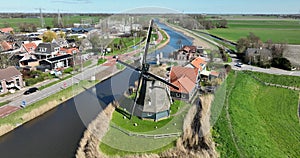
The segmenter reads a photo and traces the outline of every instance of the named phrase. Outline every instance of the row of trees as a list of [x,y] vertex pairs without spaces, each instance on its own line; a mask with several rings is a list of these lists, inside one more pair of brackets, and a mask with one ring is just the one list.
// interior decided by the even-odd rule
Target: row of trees
[[21,23],[19,24],[19,28],[20,32],[36,32],[37,31],[37,27],[36,24],[32,23],[28,23],[24,22],[25,23]]
[[189,29],[208,29],[206,30],[217,28],[227,28],[227,20],[223,19],[217,19],[211,20],[201,16],[195,16],[194,18],[190,17],[183,17],[169,18],[168,21],[170,23],[176,24],[181,26],[182,27]]

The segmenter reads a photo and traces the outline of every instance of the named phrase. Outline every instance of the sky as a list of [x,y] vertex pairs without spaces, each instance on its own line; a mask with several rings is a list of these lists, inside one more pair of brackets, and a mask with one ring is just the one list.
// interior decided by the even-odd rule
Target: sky
[[38,12],[38,8],[42,8],[44,12],[59,12],[80,13],[119,13],[130,12],[139,8],[138,11],[141,12],[147,11],[166,12],[195,13],[218,14],[300,14],[300,0],[9,0],[4,3],[1,3],[0,8],[0,12]]

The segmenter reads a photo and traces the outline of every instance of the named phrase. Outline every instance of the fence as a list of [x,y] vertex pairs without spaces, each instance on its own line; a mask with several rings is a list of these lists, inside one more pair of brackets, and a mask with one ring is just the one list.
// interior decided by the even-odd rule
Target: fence
[[136,137],[149,138],[158,139],[165,138],[174,137],[178,137],[182,134],[180,132],[176,133],[159,134],[146,134],[138,133],[127,131],[119,127],[112,125],[111,126],[111,127],[116,129],[120,131],[129,136]]
[[300,91],[300,88],[296,87],[292,87],[283,85],[270,83],[262,81],[261,79],[251,74],[247,73],[247,71],[240,71],[242,72],[249,75],[256,80],[263,84],[267,86],[272,86],[276,87],[289,89],[292,90]]

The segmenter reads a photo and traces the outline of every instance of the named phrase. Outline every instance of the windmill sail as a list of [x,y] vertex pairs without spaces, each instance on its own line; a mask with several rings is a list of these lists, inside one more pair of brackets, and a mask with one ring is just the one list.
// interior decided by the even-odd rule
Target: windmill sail
[[169,109],[171,103],[169,99],[168,91],[164,85],[165,84],[174,88],[177,89],[179,88],[168,82],[162,78],[153,74],[149,72],[149,65],[146,60],[147,55],[149,47],[153,25],[153,20],[150,20],[148,31],[147,38],[144,51],[141,68],[136,68],[128,64],[121,61],[117,60],[119,63],[124,65],[127,67],[139,72],[140,74],[138,82],[136,94],[133,105],[131,111],[131,116],[134,114],[140,117],[145,118],[150,117],[156,120],[162,116],[169,116]]

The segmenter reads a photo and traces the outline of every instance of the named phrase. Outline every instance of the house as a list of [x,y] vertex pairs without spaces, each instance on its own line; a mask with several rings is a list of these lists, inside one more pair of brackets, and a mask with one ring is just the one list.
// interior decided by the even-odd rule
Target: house
[[94,29],[92,28],[85,28],[80,27],[76,28],[72,28],[71,31],[73,33],[79,33],[77,34],[83,33],[87,33],[92,30]]
[[25,86],[24,85],[23,78],[21,72],[20,72],[14,67],[12,66],[5,69],[0,69],[0,94],[2,93],[6,93],[10,90],[15,90],[15,88],[20,89]]
[[177,60],[188,61],[193,59],[199,56],[200,55],[197,51],[197,47],[195,46],[189,46],[185,45],[174,54],[174,59]]
[[206,67],[207,63],[204,58],[200,57],[198,57],[194,59],[190,64],[194,67],[198,69],[199,73],[201,73],[201,72],[206,70]]
[[25,67],[31,70],[35,69],[34,68],[34,67],[39,66],[39,62],[35,56],[31,54],[25,53],[27,54],[23,54],[23,55],[19,57],[23,57],[19,60],[19,65],[21,68],[25,68]]
[[272,53],[269,49],[263,48],[248,48],[245,53],[245,58],[244,60],[246,63],[253,64],[263,63],[263,65],[266,64],[270,64],[270,63],[272,59]]
[[69,44],[67,40],[63,38],[59,38],[57,39],[53,39],[52,43],[55,43],[61,47],[68,48],[69,46]]
[[70,66],[73,66],[73,56],[69,54],[65,54],[65,55],[56,56],[51,58],[44,59],[40,61],[39,62],[40,67],[42,67],[46,69],[51,70],[57,69],[66,68]]
[[12,44],[6,41],[0,41],[0,52],[8,51],[13,50],[13,48]]
[[0,33],[10,33],[14,31],[14,29],[10,27],[6,28],[0,28]]
[[216,71],[211,71],[209,75],[209,80],[212,80],[220,77],[220,73]]
[[55,43],[40,43],[36,48],[34,53],[33,53],[37,58],[37,59],[41,60],[42,59],[46,59],[55,57],[58,53],[60,49],[59,45]]
[[69,55],[71,55],[79,53],[79,49],[77,48],[60,48],[59,55],[71,54]]
[[34,53],[34,52],[37,47],[36,43],[32,42],[28,42],[30,43],[22,44],[22,45],[20,49],[20,53],[24,54],[22,53],[28,53],[29,54]]
[[197,89],[198,85],[199,78],[198,77],[198,69],[196,68],[184,67],[178,66],[174,66],[171,68],[170,77],[169,75],[170,81],[171,83],[179,88],[179,90],[177,90],[171,87],[170,90],[171,97],[175,99],[179,99],[186,100],[190,101],[194,95]]
[[90,50],[88,49],[93,49],[92,44],[88,39],[83,39],[80,46],[79,45],[79,50],[81,51]]

